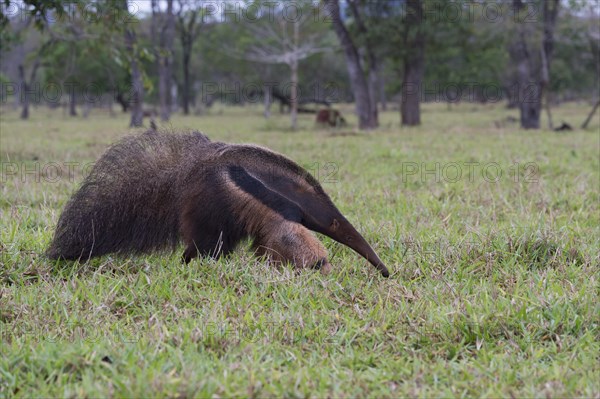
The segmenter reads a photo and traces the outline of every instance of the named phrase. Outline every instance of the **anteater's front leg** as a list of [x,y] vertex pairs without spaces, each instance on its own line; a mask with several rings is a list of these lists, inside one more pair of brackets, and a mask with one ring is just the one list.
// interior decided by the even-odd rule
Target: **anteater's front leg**
[[193,259],[199,256],[202,257],[207,257],[211,256],[215,258],[219,257],[221,254],[221,252],[217,250],[217,245],[215,245],[215,250],[211,251],[209,247],[205,244],[203,238],[198,238],[195,240],[185,240],[186,244],[186,248],[182,256],[182,260],[187,264]]
[[186,263],[197,257],[211,257],[216,259],[223,255],[226,255],[232,252],[240,239],[237,234],[231,234],[228,229],[217,226],[210,226],[203,220],[199,218],[187,217],[181,224],[181,235],[186,247],[182,256],[182,260]]
[[261,256],[266,255],[276,262],[281,263],[289,262],[297,268],[319,268],[323,274],[328,274],[331,270],[331,265],[327,259],[327,251],[319,240],[307,229],[298,223],[285,221],[276,229],[269,231],[263,236],[256,238],[254,245],[257,255]]
[[229,255],[234,249],[236,247],[226,240],[223,240],[222,235],[209,234],[205,235],[199,236],[194,239],[184,239],[186,247],[182,256],[182,260],[186,263],[188,263],[193,259],[197,257],[211,257],[217,259],[224,255]]
[[209,234],[203,229],[201,224],[194,214],[190,212],[186,215],[181,224],[181,234],[186,248],[182,256],[182,260],[187,264],[193,259],[199,256],[206,257],[212,254],[217,255],[218,243],[216,239],[213,240],[210,234]]
[[187,264],[193,259],[199,255],[198,249],[196,247],[193,243],[191,245],[187,245],[182,256],[182,261]]

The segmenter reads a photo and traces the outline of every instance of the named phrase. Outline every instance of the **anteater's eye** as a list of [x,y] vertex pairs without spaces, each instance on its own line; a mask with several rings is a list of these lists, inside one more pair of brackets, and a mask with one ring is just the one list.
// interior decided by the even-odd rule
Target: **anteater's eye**
[[346,242],[347,241],[349,242],[353,240],[353,237],[351,236],[347,236],[346,238]]
[[339,225],[339,223],[337,219],[333,219],[331,226],[331,228],[334,232],[335,231],[338,229]]

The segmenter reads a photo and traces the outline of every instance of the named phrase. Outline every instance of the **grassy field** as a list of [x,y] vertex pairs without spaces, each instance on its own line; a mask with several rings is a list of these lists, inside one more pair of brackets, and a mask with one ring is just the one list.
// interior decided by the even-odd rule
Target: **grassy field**
[[[401,129],[396,111],[382,114],[382,128],[366,135],[351,128],[335,131],[314,128],[311,116],[301,115],[301,131],[290,133],[285,116],[262,119],[259,109],[217,107],[204,116],[174,117],[169,129],[196,128],[218,141],[258,143],[279,151],[310,169],[348,219],[358,227],[393,273],[387,280],[354,252],[322,237],[335,267],[331,275],[274,267],[253,257],[246,245],[228,259],[195,261],[186,266],[180,263],[180,251],[127,258],[108,256],[83,264],[54,264],[43,257],[61,210],[91,164],[108,145],[128,133],[126,117],[91,113],[90,119],[64,117],[60,111],[32,110],[33,119],[22,122],[14,112],[2,109],[0,131],[2,174],[0,184],[0,397],[364,397],[600,397],[600,300],[599,296],[600,230],[600,141],[598,116],[586,132],[520,131],[508,117],[518,115],[500,105],[425,105],[421,128]],[[568,104],[554,110],[554,119],[579,125],[589,110],[588,104]]]

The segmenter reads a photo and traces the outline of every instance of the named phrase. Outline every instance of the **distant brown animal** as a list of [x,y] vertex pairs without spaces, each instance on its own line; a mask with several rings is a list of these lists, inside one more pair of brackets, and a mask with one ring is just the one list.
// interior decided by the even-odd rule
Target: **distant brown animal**
[[331,269],[324,247],[308,229],[324,234],[356,251],[376,267],[384,277],[390,276],[388,270],[366,241],[333,204],[318,182],[303,168],[281,155],[261,147],[213,142],[201,133],[177,134],[151,131],[141,135],[129,137],[114,145],[100,158],[82,185],[67,204],[58,222],[54,237],[46,255],[52,259],[83,260],[110,253],[137,253],[168,248],[174,249],[181,238],[186,246],[182,257],[186,263],[198,256],[218,257],[231,253],[240,241],[248,237],[253,239],[253,247],[259,255],[267,255],[277,262],[289,262],[298,268],[311,267],[327,272]]
[[331,127],[336,127],[345,126],[346,122],[339,111],[334,109],[322,109],[317,112],[316,118],[316,124],[327,125]]

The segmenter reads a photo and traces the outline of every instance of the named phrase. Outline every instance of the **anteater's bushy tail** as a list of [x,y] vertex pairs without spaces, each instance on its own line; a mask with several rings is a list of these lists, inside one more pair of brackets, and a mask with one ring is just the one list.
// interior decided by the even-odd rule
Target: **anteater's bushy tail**
[[179,218],[177,202],[179,196],[177,183],[185,168],[186,160],[198,155],[210,142],[204,135],[197,133],[178,135],[151,131],[141,135],[129,137],[110,147],[98,161],[79,189],[68,202],[59,220],[53,240],[45,255],[53,259],[86,259],[112,252],[129,253],[143,252],[175,246],[178,240]]

